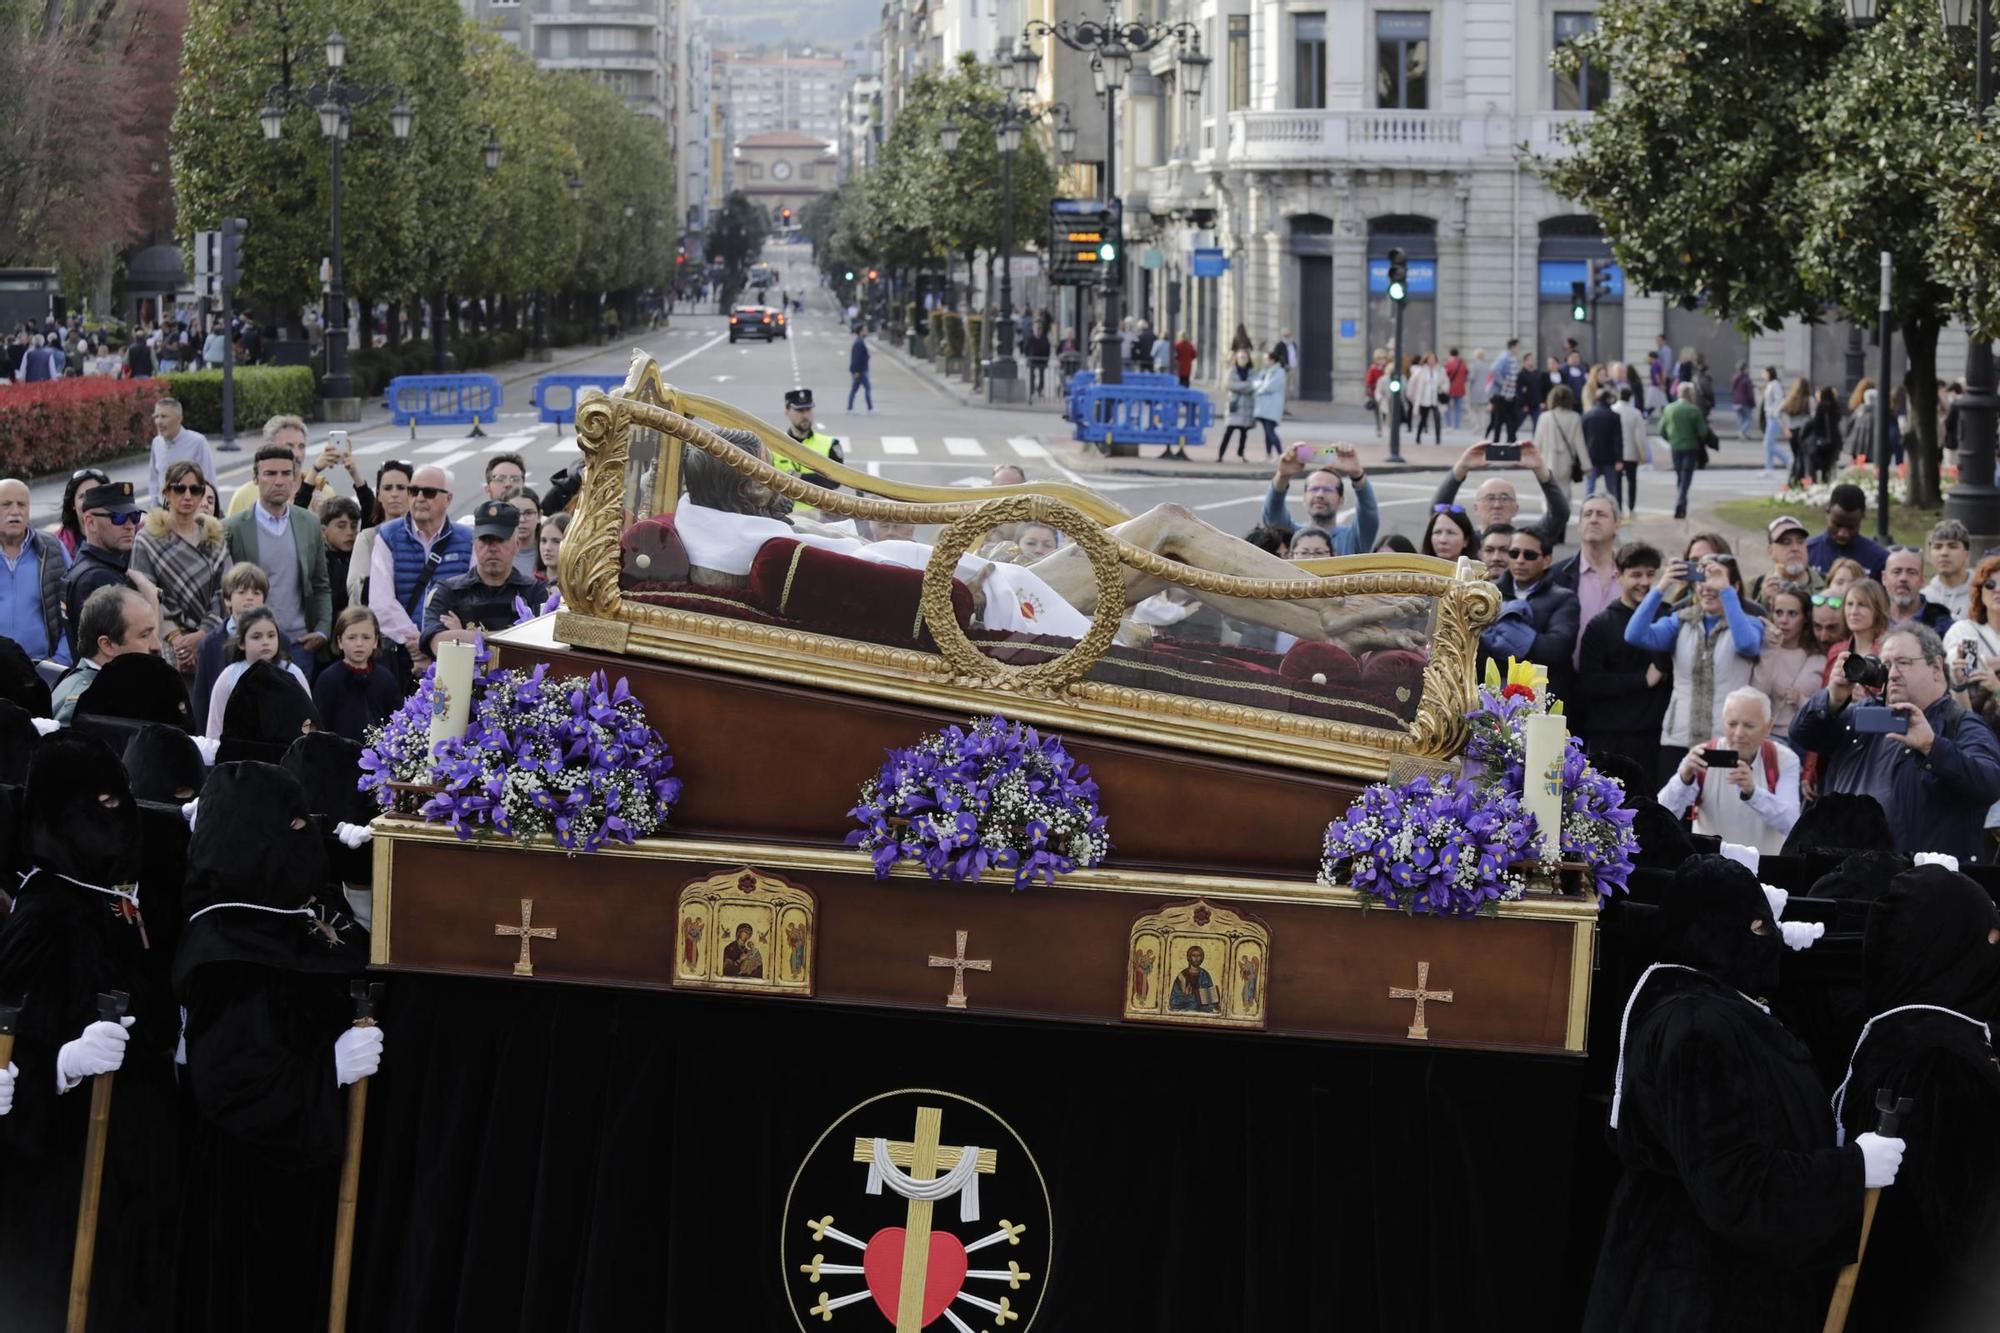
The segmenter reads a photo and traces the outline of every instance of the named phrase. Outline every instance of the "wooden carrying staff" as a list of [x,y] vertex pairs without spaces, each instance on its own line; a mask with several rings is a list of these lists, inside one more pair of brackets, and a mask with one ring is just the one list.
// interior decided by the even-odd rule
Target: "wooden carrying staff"
[[0,1071],[4,1071],[11,1061],[16,1029],[22,1005],[17,1003],[12,1005],[0,1005]]
[[[85,1333],[107,1141],[113,1074],[108,1072],[94,1076],[67,1314],[66,1333]],[[118,1023],[129,1006],[129,994],[116,991],[97,995],[98,1021]]]
[[[1879,1187],[1865,1192],[1861,1230],[1856,1260],[1843,1267],[1839,1275],[1822,1333],[1843,1333],[1881,1192]],[[1913,1099],[1897,1096],[1892,1090],[1884,1088],[1876,1092],[1875,1104],[1879,1114],[1877,1133],[1884,1137],[1897,1137],[1901,1117],[1913,1109]]]
[[[353,1235],[358,1199],[358,1178],[362,1149],[368,1079],[364,1076],[350,1086],[346,1145],[339,1188],[335,1229],[332,1282],[328,1325],[329,1333],[344,1333],[352,1262]],[[355,1006],[354,1028],[376,1027],[375,1011],[384,990],[383,984],[355,981],[350,987]]]

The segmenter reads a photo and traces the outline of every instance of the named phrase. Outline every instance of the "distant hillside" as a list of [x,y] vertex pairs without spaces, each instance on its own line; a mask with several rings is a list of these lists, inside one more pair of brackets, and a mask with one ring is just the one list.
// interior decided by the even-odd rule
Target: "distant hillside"
[[793,0],[701,0],[700,9],[717,31],[715,39],[783,45],[823,44],[843,49],[880,31],[882,0],[814,0],[806,5]]

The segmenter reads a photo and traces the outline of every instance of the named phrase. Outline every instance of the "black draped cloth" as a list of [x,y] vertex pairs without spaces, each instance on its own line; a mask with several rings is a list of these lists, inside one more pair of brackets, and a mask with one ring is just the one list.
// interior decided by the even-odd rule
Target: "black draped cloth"
[[[778,1254],[788,1187],[818,1135],[857,1103],[893,1088],[936,1087],[979,1100],[1011,1124],[1035,1155],[1053,1201],[1055,1254],[1037,1328],[1157,1331],[1304,1328],[1451,1333],[1576,1325],[1579,1256],[1570,1231],[1568,1165],[1588,1132],[1576,1122],[1581,1062],[1414,1050],[1378,1051],[1195,1033],[1025,1025],[965,1014],[905,1015],[810,1004],[611,991],[533,983],[391,975],[383,1019],[388,1047],[370,1095],[352,1328],[394,1331],[794,1330]],[[864,1305],[839,1316],[859,1330],[881,1323]]]

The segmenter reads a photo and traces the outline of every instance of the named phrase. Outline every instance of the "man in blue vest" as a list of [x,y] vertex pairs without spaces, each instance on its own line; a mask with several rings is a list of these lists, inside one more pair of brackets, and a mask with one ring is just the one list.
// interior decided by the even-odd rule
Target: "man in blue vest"
[[473,542],[471,531],[448,520],[452,497],[450,476],[438,465],[418,467],[410,483],[410,507],[406,516],[381,524],[371,560],[368,604],[375,613],[384,636],[404,645],[412,653],[412,667],[420,672],[429,665],[419,640],[425,599],[434,588],[470,570]]

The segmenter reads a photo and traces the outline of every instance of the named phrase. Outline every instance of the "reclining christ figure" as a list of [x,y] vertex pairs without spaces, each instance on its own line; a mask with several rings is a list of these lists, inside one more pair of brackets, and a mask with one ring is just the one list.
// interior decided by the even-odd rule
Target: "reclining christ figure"
[[[868,560],[922,569],[933,548],[914,541],[863,542],[845,532],[792,514],[792,501],[699,449],[687,448],[681,460],[686,496],[676,511],[675,527],[689,558],[693,581],[713,585],[742,584],[763,542],[785,537]],[[1011,565],[967,554],[956,572],[974,593],[976,613],[987,629],[1084,637],[1097,600],[1096,581],[1087,555],[1072,542],[1029,565]],[[1223,615],[1270,627],[1304,641],[1332,642],[1354,652],[1376,649],[1422,649],[1427,643],[1430,599],[1424,597],[1362,596],[1288,601],[1199,593]],[[1205,571],[1255,579],[1300,580],[1312,577],[1305,570],[1211,526],[1182,505],[1164,504],[1106,530],[1126,543]],[[1172,584],[1127,566],[1124,570],[1124,603],[1128,610]],[[762,443],[749,431],[722,428],[715,433],[755,458],[768,459]],[[1035,609],[1028,617],[1012,611],[1025,601]]]

